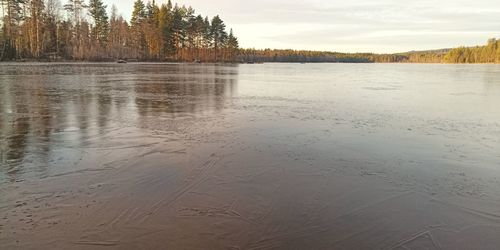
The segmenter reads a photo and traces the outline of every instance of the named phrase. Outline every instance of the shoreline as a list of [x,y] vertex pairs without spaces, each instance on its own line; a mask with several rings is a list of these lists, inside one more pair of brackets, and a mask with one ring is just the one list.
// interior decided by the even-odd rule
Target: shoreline
[[457,63],[435,62],[310,62],[306,61],[300,62],[236,62],[204,62],[162,61],[128,61],[125,63],[121,63],[117,61],[91,61],[69,60],[56,61],[36,60],[15,60],[11,61],[0,61],[0,64],[14,64],[33,63],[37,63],[54,64],[54,65],[67,63],[78,64],[90,63],[99,64],[121,64],[125,65],[130,64],[175,64],[212,65],[217,64],[224,65],[265,64],[412,64],[435,65],[500,65],[500,63]]

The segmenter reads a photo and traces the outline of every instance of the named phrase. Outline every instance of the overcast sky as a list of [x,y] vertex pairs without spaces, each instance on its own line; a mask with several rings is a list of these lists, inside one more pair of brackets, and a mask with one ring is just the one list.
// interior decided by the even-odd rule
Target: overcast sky
[[[282,48],[358,52],[399,52],[413,50],[435,49],[483,44],[489,37],[500,37],[500,0],[306,0],[248,0],[244,1],[230,0],[184,0],[177,3],[193,6],[199,14],[212,16],[219,14],[229,27],[233,28],[240,41],[241,48]],[[105,0],[109,5],[116,4],[123,15],[129,19],[134,0]],[[163,0],[157,0],[160,4]]]

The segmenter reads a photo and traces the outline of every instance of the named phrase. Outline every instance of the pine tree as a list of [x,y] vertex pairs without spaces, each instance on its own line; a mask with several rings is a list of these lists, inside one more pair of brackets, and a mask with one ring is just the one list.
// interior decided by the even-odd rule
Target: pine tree
[[160,58],[161,51],[163,46],[163,42],[159,28],[159,8],[154,0],[152,2],[148,2],[146,6],[146,19],[143,25],[143,29],[145,40],[147,47],[147,57],[151,59],[155,59],[156,60]]
[[143,59],[145,54],[146,43],[143,30],[143,23],[146,18],[146,13],[145,6],[142,0],[136,0],[134,3],[134,7],[132,15],[131,23],[132,43],[135,52],[134,55],[136,58]]
[[68,0],[67,4],[64,5],[64,9],[69,12],[70,16],[71,16],[71,20],[73,23],[73,25],[77,26],[81,23],[83,16],[83,12],[86,6],[84,0]]
[[50,57],[56,60],[60,53],[59,38],[59,28],[61,19],[60,14],[62,8],[60,0],[45,0],[45,11],[44,15],[45,17],[45,30],[43,39],[44,43],[43,46],[43,50],[45,53],[49,53]]
[[109,33],[109,23],[108,16],[106,10],[107,6],[100,0],[90,0],[88,5],[89,13],[92,18],[94,22],[92,29],[92,38],[96,41],[99,46],[105,46],[106,41]]
[[238,53],[239,45],[238,39],[234,36],[233,31],[233,29],[230,29],[230,33],[229,33],[227,45],[229,52],[229,57],[231,61],[235,61],[235,58]]
[[136,0],[134,3],[133,12],[132,14],[131,25],[136,25],[141,23],[146,17],[145,6],[143,1],[141,0]]
[[226,27],[224,23],[217,14],[212,20],[211,25],[211,36],[213,40],[214,56],[214,61],[218,61],[219,59],[218,54],[218,50],[222,47],[223,47],[226,41],[227,37],[227,33],[225,29]]
[[20,37],[18,36],[20,27],[20,23],[23,18],[22,12],[23,6],[26,2],[26,0],[0,0],[0,3],[2,7],[3,20],[3,24],[4,42],[1,46],[3,47],[0,53],[0,60],[18,58],[20,49]]
[[[158,6],[155,0],[150,1],[146,4],[141,0],[135,0],[130,26],[118,13],[118,9],[113,5],[110,19],[106,11],[104,0],[88,0],[88,7],[83,0],[64,0],[65,4],[61,6],[60,0],[0,0],[2,20],[0,22],[0,59],[28,58],[45,59],[101,60],[109,57],[118,58],[135,58],[147,60],[165,60],[174,59],[180,61],[190,61],[195,60],[206,61],[233,60],[238,52],[238,41],[232,32],[228,35],[225,29],[225,25],[218,15],[211,20],[198,15],[192,7],[175,5],[169,0],[164,4]],[[87,12],[89,16],[89,22],[85,19]],[[59,12],[65,10],[64,14]]]
[[185,41],[186,26],[184,20],[184,15],[185,11],[181,8],[176,5],[174,6],[172,13],[172,21],[171,25],[172,35],[172,40],[173,46],[175,50],[175,54],[176,60],[179,60],[181,56],[180,53]]
[[162,57],[172,56],[175,51],[173,44],[172,33],[172,10],[171,3],[169,0],[168,4],[162,4],[160,8],[158,16],[159,16],[159,20],[158,29],[161,34],[161,38],[163,42],[162,51]]
[[209,20],[208,16],[207,16],[204,21],[204,26],[203,36],[204,44],[203,44],[205,48],[208,48],[212,46],[212,39],[213,41],[212,33],[212,29],[211,24]]
[[42,41],[44,21],[43,16],[44,4],[43,0],[31,0],[29,4],[30,12],[31,15],[28,22],[29,24],[29,46],[30,54],[35,58],[40,58],[42,53]]

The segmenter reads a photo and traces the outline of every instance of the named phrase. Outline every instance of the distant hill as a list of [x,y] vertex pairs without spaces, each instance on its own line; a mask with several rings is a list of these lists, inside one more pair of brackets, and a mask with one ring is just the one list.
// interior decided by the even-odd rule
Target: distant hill
[[411,51],[400,53],[398,54],[445,54],[452,50],[451,48],[447,48],[445,49],[441,49],[429,50],[415,51]]

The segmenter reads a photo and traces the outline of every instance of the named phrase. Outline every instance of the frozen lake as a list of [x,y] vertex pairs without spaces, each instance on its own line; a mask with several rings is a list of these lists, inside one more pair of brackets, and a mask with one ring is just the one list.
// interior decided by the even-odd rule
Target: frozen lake
[[58,248],[97,248],[136,249],[141,247],[179,249],[495,249],[500,245],[500,97],[500,65],[364,64],[272,64],[250,65],[150,64],[27,64],[0,64],[0,245],[7,249]]

